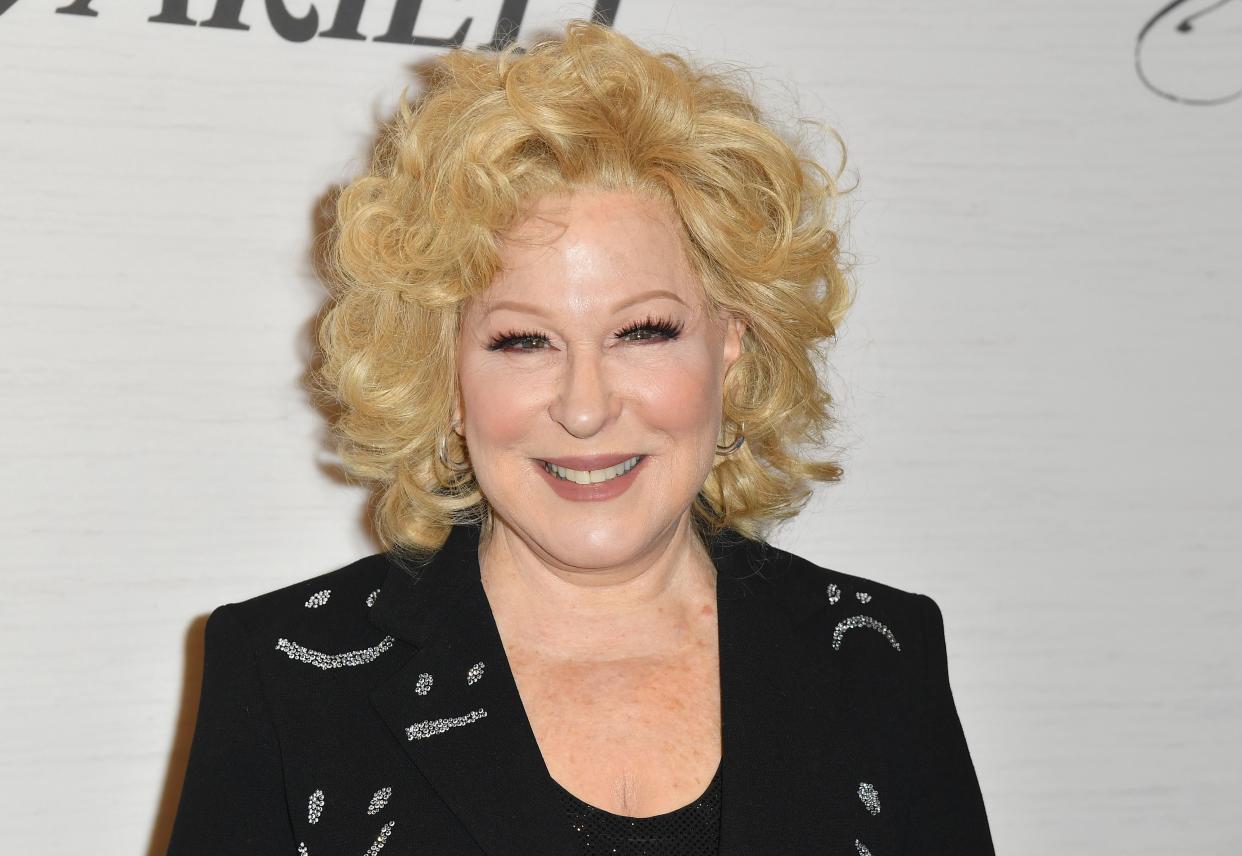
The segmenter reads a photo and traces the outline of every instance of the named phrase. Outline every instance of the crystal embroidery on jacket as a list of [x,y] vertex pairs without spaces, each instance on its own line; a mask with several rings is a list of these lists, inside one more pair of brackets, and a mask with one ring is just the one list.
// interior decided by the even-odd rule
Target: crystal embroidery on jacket
[[392,829],[395,825],[395,821],[388,821],[382,828],[377,838],[366,852],[366,856],[376,856],[383,848],[391,833]]
[[327,603],[331,594],[331,589],[324,589],[312,595],[304,604],[306,608],[317,608]]
[[[318,823],[324,806],[324,794],[322,790],[316,790],[309,799],[309,812],[308,817],[310,824]],[[366,852],[367,856],[374,856],[383,849],[395,825],[395,821],[390,821],[382,827],[377,838]],[[385,806],[392,793],[391,787],[385,787],[375,792],[371,799],[368,815],[376,814]],[[298,847],[298,856],[309,856],[305,843],[301,842]]]
[[461,716],[428,720],[416,723],[406,728],[406,733],[409,740],[421,739],[443,733],[453,728],[470,724],[487,716],[486,711],[481,708]]
[[483,662],[478,662],[470,667],[467,673],[467,683],[472,684],[476,682],[482,677],[484,666]]
[[830,604],[835,605],[839,600],[841,596],[840,588],[834,583],[830,583],[827,588],[828,599]]
[[865,615],[856,615],[840,621],[834,629],[832,642],[834,650],[839,650],[843,636],[847,630],[859,627],[868,627],[879,632],[886,637],[894,648],[900,651],[900,645],[890,630],[883,624],[871,616]]
[[857,793],[869,812],[874,816],[879,814],[881,809],[877,789],[870,783],[863,782],[859,784]]
[[856,593],[856,598],[862,603],[868,603],[871,599],[871,595],[866,592],[861,591]]
[[872,856],[871,851],[857,839],[854,842],[859,856]]
[[389,635],[375,645],[364,649],[336,654],[328,654],[310,649],[281,637],[277,642],[276,648],[286,653],[290,658],[304,662],[325,670],[349,666],[363,665],[371,662],[392,647],[395,641],[394,637]]
[[368,816],[376,814],[384,808],[388,802],[392,794],[392,787],[383,787],[375,792],[370,801],[367,811]]
[[379,594],[380,589],[376,589],[369,593],[366,599],[366,605],[371,608],[375,603]]
[[433,678],[431,674],[425,673],[421,673],[416,680],[415,691],[418,695],[423,696],[427,695],[431,688],[433,683]]

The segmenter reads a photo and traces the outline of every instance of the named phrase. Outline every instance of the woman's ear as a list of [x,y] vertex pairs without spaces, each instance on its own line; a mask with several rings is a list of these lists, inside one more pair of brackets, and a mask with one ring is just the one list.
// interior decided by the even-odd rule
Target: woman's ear
[[731,314],[726,318],[727,324],[725,332],[724,353],[724,367],[726,371],[735,363],[742,353],[742,339],[748,327],[746,320]]
[[451,429],[464,439],[463,413],[460,392],[456,392],[454,398],[454,402],[452,410],[452,416]]

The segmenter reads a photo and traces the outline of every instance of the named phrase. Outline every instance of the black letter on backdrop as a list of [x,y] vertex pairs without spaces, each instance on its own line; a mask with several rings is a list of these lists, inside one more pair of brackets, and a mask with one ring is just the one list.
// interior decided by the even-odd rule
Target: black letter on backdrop
[[188,0],[163,0],[161,10],[158,14],[149,17],[147,22],[176,24],[194,26],[196,22],[188,17],[187,10]]
[[591,18],[598,23],[611,27],[614,25],[619,6],[620,0],[596,0]]
[[504,0],[498,18],[491,41],[485,44],[479,45],[479,49],[500,51],[516,39],[527,5],[527,0]]
[[299,18],[291,15],[282,0],[266,0],[267,13],[274,30],[284,39],[294,42],[303,42],[309,40],[315,36],[318,25],[318,16],[316,8],[312,4],[304,17]]
[[[98,12],[90,8],[90,4],[93,0],[75,0],[69,5],[55,9],[55,13],[89,16],[98,16]],[[11,3],[6,4],[0,3],[0,15]]]
[[472,17],[467,17],[452,37],[444,38],[417,36],[413,34],[422,0],[397,0],[391,17],[389,30],[382,36],[373,37],[373,41],[391,43],[446,47],[459,47],[463,44],[467,32],[472,21]]
[[366,40],[364,36],[358,30],[360,20],[366,0],[340,0],[331,27],[317,34],[321,37],[355,40]]
[[[250,30],[249,26],[240,22],[240,14],[243,0],[216,0],[212,18],[202,22],[200,26],[238,30]],[[163,0],[160,13],[148,18],[148,22],[194,26],[196,22],[188,16],[187,10],[188,0]]]
[[240,15],[244,0],[217,0],[211,19],[200,22],[200,26],[207,27],[241,30],[249,30],[250,26],[240,22]]

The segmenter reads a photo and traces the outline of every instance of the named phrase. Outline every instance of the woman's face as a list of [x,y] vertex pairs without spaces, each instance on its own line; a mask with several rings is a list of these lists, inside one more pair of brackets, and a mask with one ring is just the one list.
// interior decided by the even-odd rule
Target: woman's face
[[[690,506],[712,468],[720,429],[724,372],[740,355],[743,322],[711,315],[681,245],[675,216],[661,203],[627,192],[587,190],[542,198],[502,245],[502,269],[487,292],[467,304],[458,348],[460,399],[455,414],[480,486],[497,520],[537,551],[568,567],[607,568],[635,559],[689,520]],[[549,473],[548,462],[567,468]]]

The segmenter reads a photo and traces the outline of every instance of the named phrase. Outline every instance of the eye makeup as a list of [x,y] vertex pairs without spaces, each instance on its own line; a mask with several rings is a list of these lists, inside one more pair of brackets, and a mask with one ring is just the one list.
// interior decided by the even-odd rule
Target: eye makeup
[[[667,318],[659,318],[649,315],[644,320],[631,323],[614,334],[615,339],[625,339],[639,333],[653,334],[629,340],[639,342],[676,340],[684,328],[684,323]],[[539,350],[539,347],[524,347],[526,343],[546,343],[547,335],[531,330],[512,330],[497,335],[490,340],[487,346],[488,351],[498,351],[509,350],[524,351]]]

